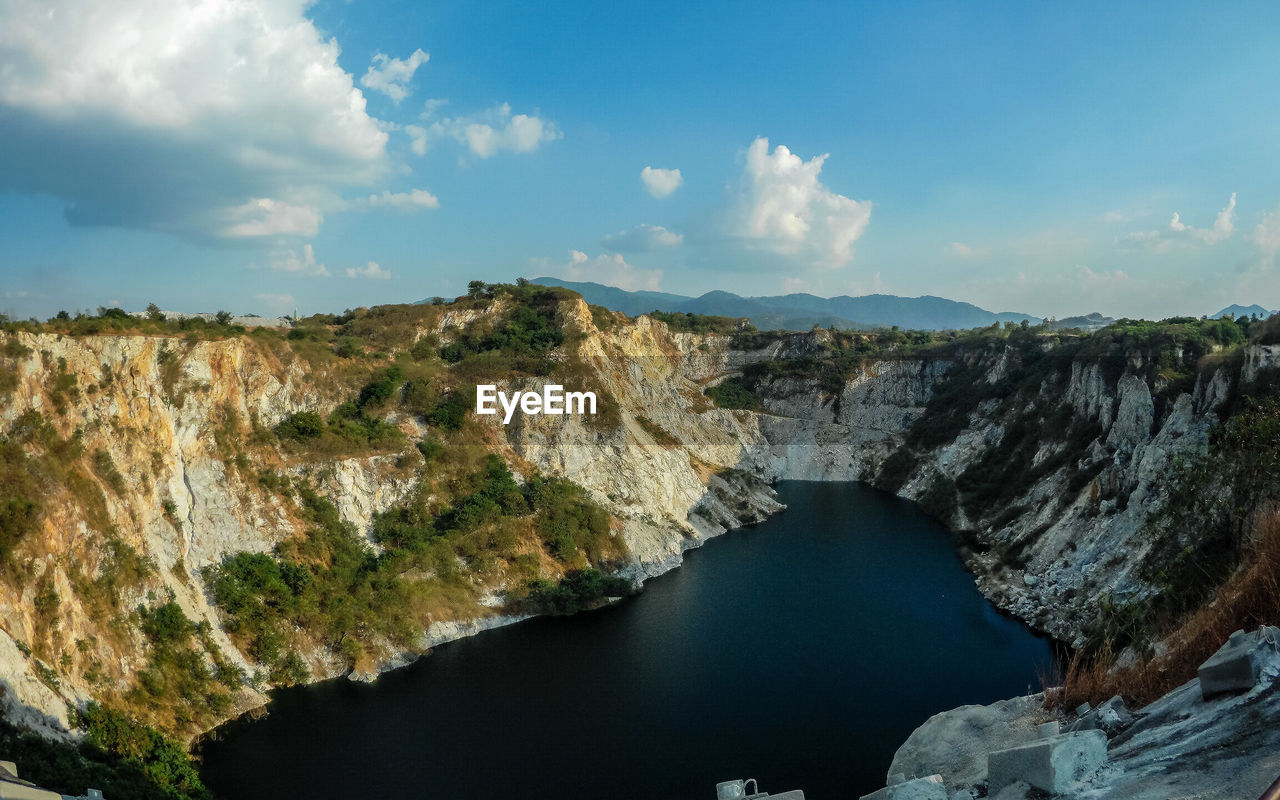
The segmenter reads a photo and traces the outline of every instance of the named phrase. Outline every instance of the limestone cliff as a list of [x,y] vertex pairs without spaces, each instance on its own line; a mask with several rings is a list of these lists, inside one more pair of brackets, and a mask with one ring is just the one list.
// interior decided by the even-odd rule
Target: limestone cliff
[[[805,362],[827,351],[832,333],[819,331],[766,338],[674,332],[648,317],[602,316],[579,299],[566,299],[555,310],[566,341],[554,351],[556,382],[598,389],[603,409],[595,418],[569,416],[477,417],[467,424],[471,443],[500,454],[518,474],[558,475],[573,480],[609,513],[628,556],[621,573],[638,580],[675,568],[687,547],[781,509],[767,484],[778,479],[871,480],[923,504],[964,536],[966,557],[983,591],[1002,607],[1061,639],[1077,640],[1097,598],[1146,592],[1137,570],[1145,547],[1134,535],[1161,494],[1161,472],[1177,453],[1203,448],[1217,411],[1237,383],[1277,364],[1280,347],[1249,346],[1242,361],[1204,370],[1194,386],[1169,388],[1138,360],[1121,368],[1083,356],[1031,375],[1013,348],[865,356],[834,380],[794,370],[762,379],[757,410],[717,409],[703,389],[765,364]],[[306,522],[267,477],[291,475],[332,500],[343,518],[367,536],[373,519],[411,494],[429,472],[413,445],[431,428],[409,411],[391,409],[384,418],[404,434],[397,444],[352,454],[301,454],[271,443],[270,429],[300,410],[328,413],[349,400],[362,379],[345,360],[318,356],[290,339],[244,335],[197,339],[168,336],[18,333],[7,336],[4,363],[14,379],[0,399],[0,431],[10,438],[38,412],[53,441],[75,442],[79,454],[57,468],[64,482],[44,503],[38,534],[20,544],[20,574],[0,582],[0,672],[7,711],[54,733],[68,730],[70,706],[125,692],[145,663],[146,641],[128,611],[171,594],[188,618],[208,625],[207,658],[255,673],[261,666],[225,631],[201,572],[239,552],[264,552],[301,534]],[[472,582],[468,601],[430,619],[412,648],[383,647],[358,673],[399,665],[433,644],[515,618],[502,602],[515,579],[500,572]],[[1038,407],[1059,414],[1028,438],[1035,481],[980,507],[959,502],[954,478],[999,457],[998,445]],[[489,329],[512,308],[498,301],[415,313],[400,344],[370,341],[387,347],[448,346],[472,329]],[[342,674],[351,665],[332,651],[317,646],[302,654],[313,679]],[[262,702],[262,680],[239,692],[224,717]],[[533,388],[551,377],[492,375],[504,389]],[[965,383],[994,390],[947,405],[948,393]],[[114,580],[131,558],[142,564],[137,581]],[[56,448],[26,436],[26,450],[48,459]],[[946,435],[926,436],[920,427],[947,417]],[[444,365],[441,380],[465,387]]]

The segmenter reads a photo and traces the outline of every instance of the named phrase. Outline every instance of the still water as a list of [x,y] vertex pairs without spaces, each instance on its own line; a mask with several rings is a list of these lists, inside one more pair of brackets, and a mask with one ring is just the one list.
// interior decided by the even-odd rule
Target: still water
[[1050,644],[994,610],[977,591],[944,529],[911,504],[859,484],[784,482],[777,489],[788,510],[755,527],[731,533],[687,554],[684,567],[648,583],[642,595],[605,609],[566,618],[537,619],[437,648],[433,654],[368,686],[340,680],[277,692],[264,719],[229,723],[203,748],[204,777],[218,796],[230,800],[421,798],[496,800],[509,798],[711,800],[717,781],[755,776],[765,792],[802,788],[809,800],[845,800],[882,786],[895,748],[931,714],[963,704],[989,702],[1040,688],[1036,675],[1051,666]]

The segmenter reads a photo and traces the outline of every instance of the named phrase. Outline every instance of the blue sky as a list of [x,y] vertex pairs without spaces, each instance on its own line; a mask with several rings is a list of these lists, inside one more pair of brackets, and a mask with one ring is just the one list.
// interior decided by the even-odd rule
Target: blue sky
[[0,308],[19,317],[108,304],[263,313],[327,310],[461,293],[470,279],[495,281],[542,274],[690,294],[702,292],[941,295],[991,308],[1057,316],[1089,312],[1149,317],[1210,313],[1234,301],[1280,308],[1280,106],[1279,8],[1272,4],[1193,5],[972,3],[602,4],[479,3],[114,0],[87,11],[78,3],[8,0],[0,8]]

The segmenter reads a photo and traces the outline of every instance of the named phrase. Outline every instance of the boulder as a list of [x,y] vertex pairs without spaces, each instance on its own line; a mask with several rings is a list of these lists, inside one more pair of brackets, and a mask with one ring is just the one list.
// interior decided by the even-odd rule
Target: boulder
[[918,775],[941,774],[948,789],[966,788],[980,783],[986,776],[987,756],[991,751],[1038,740],[1037,724],[1044,721],[1043,696],[1034,695],[997,702],[988,706],[969,705],[934,715],[913,732],[897,751],[889,769],[889,774]]

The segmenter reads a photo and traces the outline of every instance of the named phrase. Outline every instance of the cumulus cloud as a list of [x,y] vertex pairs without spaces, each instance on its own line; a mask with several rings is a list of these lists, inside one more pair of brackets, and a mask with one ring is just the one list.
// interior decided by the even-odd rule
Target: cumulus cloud
[[429,54],[419,48],[406,59],[392,58],[381,52],[376,53],[366,73],[361,79],[360,83],[367,88],[382,93],[398,103],[409,95],[408,85],[418,68],[429,61]]
[[639,252],[679,247],[683,241],[683,235],[669,230],[662,226],[642,224],[634,228],[605,236],[601,243],[603,249],[619,252]]
[[383,268],[377,263],[373,261],[369,261],[366,266],[357,268],[347,268],[345,272],[346,278],[366,278],[371,279],[386,280],[391,278],[391,273]]
[[1195,242],[1212,245],[1227,239],[1234,233],[1235,225],[1236,193],[1232,193],[1226,206],[1218,212],[1211,227],[1207,228],[1200,228],[1184,223],[1179,212],[1175,211],[1166,227],[1162,229],[1132,232],[1124,237],[1127,241],[1143,243],[1153,243],[1159,246],[1169,242]]
[[641,180],[646,191],[655,198],[664,198],[675,192],[684,182],[680,169],[654,168],[646,165],[641,172]]
[[[534,151],[543,143],[562,138],[562,134],[554,123],[529,114],[513,114],[510,104],[504,103],[482,112],[437,120],[427,126],[409,125],[405,129],[411,140],[411,148],[417,155],[425,154],[431,143],[443,139],[452,139],[465,145],[477,158],[486,159],[502,152],[525,153]],[[429,103],[423,116],[426,120],[432,118],[439,101]]]
[[365,205],[376,208],[387,208],[403,211],[415,211],[425,209],[435,209],[439,207],[439,199],[427,190],[419,189],[414,189],[407,192],[395,193],[385,190],[379,194],[372,194],[360,202]]
[[947,245],[946,250],[951,255],[962,258],[967,258],[973,256],[973,250],[970,246],[958,241],[954,241]]
[[631,291],[640,290],[654,291],[659,288],[662,275],[662,270],[649,270],[637,268],[626,262],[621,254],[602,254],[593,258],[581,251],[573,250],[567,263],[560,265],[558,277],[573,281],[592,281]]
[[770,153],[768,139],[761,137],[754,140],[748,148],[744,173],[740,188],[733,233],[745,240],[812,265],[833,268],[847,264],[853,258],[853,244],[865,231],[870,218],[872,204],[868,201],[859,202],[831,191],[818,179],[827,155],[816,156],[806,162],[780,144]]
[[303,13],[306,4],[297,0],[244,0],[196,5],[160,0],[84,4],[73,0],[8,0],[0,6],[0,190],[50,194],[65,202],[67,219],[75,225],[111,225],[168,231],[197,238],[240,238],[311,235],[327,207],[337,206],[338,189],[372,182],[387,171],[385,127],[366,113],[364,96],[338,62],[337,41],[324,39]]
[[265,268],[271,271],[295,274],[308,277],[326,277],[331,274],[325,265],[317,262],[313,248],[311,244],[305,244],[300,254],[293,250],[276,250],[271,256]]

